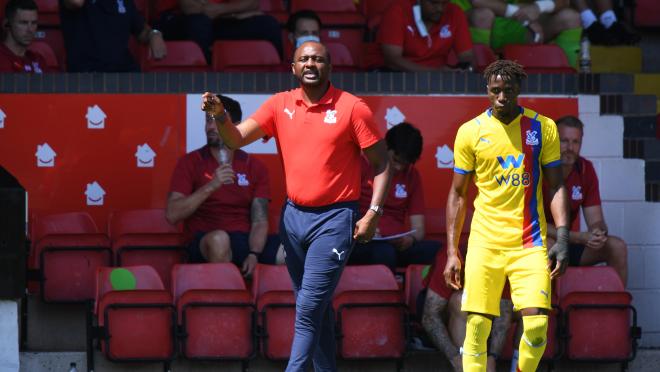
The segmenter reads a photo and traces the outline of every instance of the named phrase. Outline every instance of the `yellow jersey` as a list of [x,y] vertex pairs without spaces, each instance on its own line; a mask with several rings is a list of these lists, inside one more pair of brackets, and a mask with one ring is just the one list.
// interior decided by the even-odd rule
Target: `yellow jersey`
[[543,168],[560,166],[560,148],[557,128],[554,121],[529,109],[520,107],[520,114],[508,125],[501,122],[493,115],[490,109],[473,119],[461,125],[457,133],[454,148],[454,172],[462,174],[474,173],[474,181],[478,189],[478,194],[474,203],[475,210],[472,222],[469,240],[469,246],[497,249],[517,249],[541,246],[546,246],[546,222],[543,207],[542,178]]

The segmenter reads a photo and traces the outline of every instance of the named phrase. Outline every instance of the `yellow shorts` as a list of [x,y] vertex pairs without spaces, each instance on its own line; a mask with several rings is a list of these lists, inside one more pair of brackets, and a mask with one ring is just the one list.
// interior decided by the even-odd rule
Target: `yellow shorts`
[[494,315],[499,316],[500,300],[505,282],[508,277],[511,289],[511,298],[515,310],[527,308],[538,308],[551,309],[551,286],[550,273],[547,267],[548,261],[546,247],[538,247],[515,250],[504,250],[474,247],[469,246],[465,266],[465,283],[462,301],[462,311]]

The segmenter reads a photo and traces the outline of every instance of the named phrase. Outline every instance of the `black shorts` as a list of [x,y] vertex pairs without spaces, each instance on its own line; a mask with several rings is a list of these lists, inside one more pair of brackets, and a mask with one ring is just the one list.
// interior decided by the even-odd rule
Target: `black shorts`
[[[239,232],[228,232],[230,240],[230,245],[232,252],[232,262],[238,266],[242,265],[243,262],[249,253],[249,233]],[[200,245],[202,239],[208,232],[196,232],[192,240],[186,248],[188,256],[188,263],[207,263],[206,259],[202,256]],[[280,244],[278,235],[268,235],[264,249],[258,261],[265,264],[275,264],[277,251]]]
[[585,247],[584,245],[580,244],[569,244],[569,266],[580,266],[581,257],[582,257]]

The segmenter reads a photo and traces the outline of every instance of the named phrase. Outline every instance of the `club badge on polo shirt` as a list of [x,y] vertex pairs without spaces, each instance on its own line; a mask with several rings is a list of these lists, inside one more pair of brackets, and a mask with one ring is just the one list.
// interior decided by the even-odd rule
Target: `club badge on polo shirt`
[[2,109],[0,109],[0,128],[4,128],[5,120],[7,117],[5,113],[4,113]]
[[452,33],[449,25],[445,25],[441,27],[441,29],[439,33],[440,38],[446,39],[444,38],[450,38],[452,35]]
[[337,121],[336,117],[337,111],[338,110],[327,110],[326,113],[326,115],[324,119],[324,123],[331,124],[335,124]]
[[402,199],[403,199],[407,198],[408,194],[407,196],[406,185],[404,184],[398,184],[398,182],[395,186],[395,198]]
[[247,179],[247,175],[242,173],[237,173],[237,184],[244,187],[249,186],[249,180]]
[[117,0],[117,9],[118,13],[123,14],[127,13],[126,12],[126,8],[123,0]]
[[579,185],[574,185],[573,187],[572,185],[572,190],[571,199],[575,201],[578,201],[583,199],[583,195],[582,193],[581,186]]

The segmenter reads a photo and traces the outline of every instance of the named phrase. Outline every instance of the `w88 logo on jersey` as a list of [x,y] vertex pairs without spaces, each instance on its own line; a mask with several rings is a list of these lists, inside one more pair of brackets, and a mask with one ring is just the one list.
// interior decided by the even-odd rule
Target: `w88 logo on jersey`
[[495,180],[497,181],[500,186],[512,186],[516,187],[521,186],[526,187],[530,185],[530,176],[529,172],[523,172],[522,174],[516,173],[511,174],[507,175],[495,176]]

